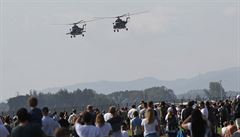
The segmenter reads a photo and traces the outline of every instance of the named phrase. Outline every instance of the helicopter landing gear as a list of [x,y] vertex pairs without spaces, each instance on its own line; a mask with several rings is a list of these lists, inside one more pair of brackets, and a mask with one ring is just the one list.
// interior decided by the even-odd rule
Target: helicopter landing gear
[[128,31],[128,28],[126,28],[126,31]]
[[116,32],[115,28],[114,31],[115,32]]
[[72,36],[69,37],[72,38]]
[[73,35],[74,38],[77,36]]
[[84,34],[82,34],[82,37],[84,37]]
[[119,32],[119,29],[117,29],[117,32]]

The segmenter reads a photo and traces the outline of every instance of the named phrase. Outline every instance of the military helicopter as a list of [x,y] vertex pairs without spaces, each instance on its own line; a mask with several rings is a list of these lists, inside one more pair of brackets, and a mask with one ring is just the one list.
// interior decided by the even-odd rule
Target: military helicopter
[[[84,34],[86,31],[86,23],[89,22],[97,20],[95,19],[91,20],[89,20],[87,21],[81,20],[77,22],[68,24],[64,24],[67,25],[73,25],[71,29],[70,28],[70,32],[66,33],[66,35],[70,35],[71,38],[76,37],[76,35],[82,35],[84,38]],[[80,27],[76,24],[83,24],[82,27]]]
[[[125,29],[127,32],[128,30],[127,26],[126,26],[130,19],[130,16],[135,15],[142,14],[147,12],[149,11],[145,11],[143,12],[134,13],[130,14],[131,13],[124,14],[120,16],[112,17],[97,17],[95,18],[102,19],[113,18],[117,18],[113,24],[113,28],[114,32],[119,32],[119,30]],[[126,17],[126,19],[124,20],[121,18]]]

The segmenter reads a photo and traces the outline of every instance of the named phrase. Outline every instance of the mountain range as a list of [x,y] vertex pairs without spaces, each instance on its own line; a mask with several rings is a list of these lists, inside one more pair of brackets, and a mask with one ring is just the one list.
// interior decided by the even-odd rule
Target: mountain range
[[44,93],[49,92],[56,92],[60,89],[66,89],[70,91],[72,91],[78,89],[86,89],[84,88],[92,89],[99,93],[108,94],[116,91],[135,90],[142,90],[147,88],[154,87],[164,86],[170,89],[174,90],[175,94],[180,94],[188,92],[186,91],[201,89],[208,89],[209,87],[209,82],[214,82],[222,80],[221,81],[222,85],[226,91],[240,91],[240,67],[233,67],[235,68],[231,68],[215,71],[213,71],[198,75],[194,77],[187,79],[180,79],[169,81],[160,80],[156,78],[152,77],[147,77],[135,80],[129,81],[101,81],[85,83],[81,83],[60,87],[53,88],[49,88],[39,91]]

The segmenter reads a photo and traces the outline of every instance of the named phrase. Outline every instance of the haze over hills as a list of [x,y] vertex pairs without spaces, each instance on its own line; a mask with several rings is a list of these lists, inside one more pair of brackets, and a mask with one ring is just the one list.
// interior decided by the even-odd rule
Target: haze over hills
[[151,77],[147,77],[140,79],[129,81],[102,81],[85,83],[81,83],[67,86],[52,88],[41,90],[41,92],[56,92],[61,88],[70,90],[71,91],[78,89],[82,89],[89,88],[94,90],[100,93],[108,94],[114,92],[114,91],[135,90],[141,90],[152,87],[161,86],[165,86],[170,89],[174,90],[175,94],[180,94],[185,93],[190,90],[201,89],[208,89],[209,87],[209,82],[222,80],[222,85],[226,91],[240,91],[240,67],[235,67],[217,71],[213,71],[193,77],[189,79],[179,79],[171,81],[167,81],[156,79],[158,78]]

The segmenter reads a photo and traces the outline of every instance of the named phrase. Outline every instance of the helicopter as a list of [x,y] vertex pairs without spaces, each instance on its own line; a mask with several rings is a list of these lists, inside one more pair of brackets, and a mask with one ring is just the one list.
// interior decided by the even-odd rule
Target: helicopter
[[[82,35],[84,38],[84,34],[86,31],[86,23],[89,22],[97,20],[95,19],[91,19],[93,20],[89,20],[87,21],[81,20],[77,22],[68,24],[64,24],[67,25],[73,25],[71,29],[70,28],[70,32],[66,33],[66,35],[70,35],[71,38],[76,37],[76,35]],[[82,27],[79,27],[78,24],[83,24]]]
[[[143,12],[133,13],[131,14],[129,13],[114,17],[96,17],[99,19],[115,18],[117,18],[113,24],[113,31],[115,32],[119,32],[119,30],[123,30],[124,28],[127,32],[128,30],[127,23],[129,22],[130,18],[130,16],[135,15],[142,14],[147,12],[149,11],[145,11]],[[125,17],[127,18],[125,20],[121,18]]]
[[85,30],[86,24],[83,24],[82,27],[80,27],[76,24],[85,23],[82,19],[81,21],[79,21],[75,23],[67,24],[68,25],[73,25],[71,29],[70,28],[70,32],[66,33],[66,35],[72,35],[70,37],[72,38],[77,36],[75,35],[82,35],[84,38],[84,32],[86,32],[86,28]]

